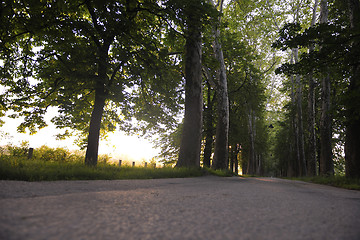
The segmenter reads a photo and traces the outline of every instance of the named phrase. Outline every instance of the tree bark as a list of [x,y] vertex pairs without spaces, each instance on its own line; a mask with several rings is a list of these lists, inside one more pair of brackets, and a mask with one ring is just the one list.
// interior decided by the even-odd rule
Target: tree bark
[[320,143],[321,147],[320,158],[320,175],[333,175],[334,171],[333,167],[332,152],[332,120],[330,112],[330,77],[329,75],[322,79],[322,104],[320,124]]
[[247,168],[247,174],[254,175],[256,171],[255,146],[255,136],[254,129],[253,112],[251,108],[249,106],[248,121],[248,127],[249,141],[250,145],[249,152]]
[[[349,98],[347,103],[346,126],[345,158],[346,170],[346,177],[359,178],[360,176],[360,111],[359,107],[360,97],[360,65],[358,61],[352,66],[352,74],[350,78],[350,84],[348,88],[347,94]],[[360,5],[359,0],[348,0],[349,12],[349,16],[351,27],[354,33],[360,33]],[[352,42],[352,51],[357,51],[357,54],[360,55],[360,41],[358,37],[357,39]]]
[[205,144],[204,150],[203,165],[206,167],[210,167],[212,150],[213,146],[214,127],[213,126],[213,108],[214,98],[215,97],[211,98],[211,87],[209,82],[207,82],[208,93],[207,98],[207,108],[205,108],[204,114],[204,118]]
[[[217,73],[218,80],[217,89],[216,87],[218,105],[217,108],[217,123],[215,144],[213,164],[212,167],[215,169],[227,169],[228,165],[228,143],[229,121],[229,105],[227,84],[227,80],[226,71],[223,53],[221,46],[220,39],[220,31],[219,26],[215,26],[214,31],[214,41],[213,45],[215,56],[219,64],[218,75]],[[222,1],[220,7],[222,10]]]
[[95,90],[95,94],[94,107],[91,116],[89,129],[88,142],[85,158],[85,165],[97,166],[98,155],[99,139],[100,135],[101,123],[104,108],[107,96],[105,89],[105,85],[104,83],[108,82],[107,71],[106,62],[107,64],[108,57],[107,53],[110,45],[109,43],[102,47],[99,51],[98,74],[98,79],[96,83]]
[[308,129],[309,133],[308,140],[308,147],[307,168],[307,175],[310,176],[315,176],[316,174],[316,137],[315,118],[316,114],[315,109],[315,84],[312,73],[309,76],[309,83],[308,104]]
[[[298,134],[296,118],[295,111],[296,107],[295,106],[295,84],[294,75],[291,75],[290,78],[291,84],[290,101],[292,114],[290,114],[290,120],[289,118],[290,123],[291,131],[294,135],[291,135],[289,139],[290,141],[290,152],[293,155],[289,157],[289,159],[287,167],[287,172],[286,176],[289,177],[293,177],[297,175],[296,166],[297,168],[297,163],[299,158],[298,153],[298,144],[297,140],[298,140],[297,136]],[[294,64],[293,63],[294,52],[292,48],[290,64]]]
[[235,166],[235,174],[238,175],[239,169],[239,156],[240,148],[240,144],[236,144],[235,155],[235,164],[234,162]]
[[186,33],[185,56],[185,112],[179,156],[176,166],[179,167],[200,167],[201,136],[202,124],[202,109],[203,105],[202,100],[201,51],[202,51],[201,44],[201,33],[200,16],[192,15],[188,16],[188,28]]
[[[299,176],[303,176],[307,175],[306,170],[306,161],[305,157],[304,138],[303,122],[302,103],[302,88],[301,77],[300,75],[296,75],[295,79],[296,87],[296,107],[298,128],[297,135],[298,141],[297,139],[298,145],[298,160]],[[295,62],[296,64],[298,61],[298,49],[296,48],[294,52],[294,56]]]
[[[331,87],[330,76],[328,72],[327,75],[322,78],[321,87],[322,85],[321,100],[322,105],[321,109],[320,130],[320,143],[321,147],[320,158],[320,175],[334,175],[334,169],[332,155],[332,119],[330,111],[331,103],[331,99],[330,95]],[[320,19],[320,23],[327,23],[328,9],[327,4],[327,0],[321,0],[320,4],[321,10]]]
[[[309,75],[308,82],[309,86],[308,99],[308,144],[307,167],[307,175],[310,176],[315,176],[316,174],[316,141],[315,118],[316,114],[315,109],[315,83],[312,71]],[[316,22],[316,15],[318,4],[318,0],[315,0],[314,4],[312,20],[311,22],[311,26],[314,26]],[[316,47],[312,44],[309,48],[309,52],[313,52],[315,48]]]
[[[291,77],[290,75],[291,83],[291,102],[293,114],[291,116],[291,122],[293,130],[294,135],[293,136],[293,147],[294,159],[290,160],[289,168],[288,171],[288,175],[294,176],[298,176],[300,175],[301,163],[300,138],[299,129],[299,119],[298,98],[298,88],[297,83],[299,76],[300,75],[292,75]],[[293,64],[295,58],[295,63],[297,58],[298,50],[297,48],[293,48],[291,54],[291,63]]]
[[85,159],[85,164],[87,165],[96,166],[97,164],[98,155],[99,139],[100,135],[101,121],[105,104],[105,97],[103,84],[99,84],[98,88],[96,88],[95,93],[95,98],[94,107],[91,116],[90,125],[89,129],[88,142]]
[[227,168],[231,171],[229,172],[233,172],[234,170],[234,161],[235,163],[234,156],[235,156],[233,146],[230,145],[229,148],[229,168]]

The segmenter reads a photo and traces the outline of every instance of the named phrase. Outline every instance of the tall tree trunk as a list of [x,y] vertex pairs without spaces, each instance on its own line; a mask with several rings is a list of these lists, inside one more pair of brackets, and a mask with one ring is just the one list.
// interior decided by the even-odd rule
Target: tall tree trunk
[[250,145],[249,152],[247,168],[247,174],[253,175],[256,171],[255,146],[255,136],[254,129],[253,112],[250,106],[249,105],[248,120],[248,127],[249,141]]
[[97,165],[98,155],[99,140],[100,134],[101,122],[103,114],[103,111],[105,104],[107,96],[105,89],[105,85],[104,83],[108,82],[107,72],[107,68],[106,64],[108,59],[108,49],[111,43],[106,43],[99,52],[98,75],[99,79],[96,84],[95,92],[95,96],[94,107],[91,116],[89,129],[88,142],[85,158],[85,164],[94,166]]
[[242,173],[243,175],[248,174],[247,170],[247,166],[248,162],[246,162],[243,158],[243,154],[241,150],[240,152],[241,168]]
[[260,176],[263,175],[263,163],[262,156],[259,154],[257,154],[257,158],[256,171],[256,175]]
[[200,16],[193,14],[188,16],[185,50],[185,76],[186,80],[185,85],[185,112],[181,142],[180,147],[179,157],[176,167],[200,167],[201,136],[202,124],[202,109],[203,105],[202,101],[202,97],[201,50],[202,52],[201,43],[201,29]]
[[320,175],[333,175],[334,171],[333,167],[332,152],[332,120],[330,112],[330,77],[329,75],[322,79],[322,104],[320,124],[320,143],[321,147],[320,156]]
[[204,154],[203,161],[203,165],[206,167],[210,167],[212,150],[213,146],[214,127],[213,126],[213,107],[214,99],[215,97],[212,98],[211,89],[210,83],[208,81],[206,84],[208,89],[207,100],[207,107],[205,108],[204,115],[204,121],[205,141]]
[[[218,105],[217,106],[217,123],[215,143],[214,156],[212,168],[216,169],[226,169],[228,165],[228,143],[229,121],[229,103],[228,96],[227,81],[225,65],[223,53],[221,46],[220,39],[220,30],[218,24],[214,30],[214,41],[213,45],[215,56],[219,64],[218,75],[217,73],[218,80],[217,89],[216,87]],[[222,8],[222,0],[220,4],[220,9]],[[221,14],[222,10],[220,10]]]
[[[345,152],[346,174],[347,177],[360,178],[360,111],[359,107],[360,97],[360,65],[358,61],[352,66],[352,74],[350,79],[350,83],[347,94],[349,97],[347,107],[347,111],[346,118],[347,116],[346,127],[346,135]],[[349,10],[349,16],[352,29],[354,33],[360,33],[360,5],[359,0],[348,0]],[[360,54],[360,41],[358,37],[357,40],[352,41],[352,51],[357,51],[358,57]]]
[[[321,97],[322,102],[320,125],[320,138],[321,136],[320,142],[321,146],[320,159],[320,175],[333,175],[334,171],[332,156],[332,119],[330,111],[331,103],[330,93],[331,89],[330,74],[328,73],[322,80],[321,84],[322,88]],[[320,5],[321,10],[320,19],[320,23],[327,23],[328,9],[327,4],[327,0],[321,0]]]
[[[291,83],[291,102],[293,114],[291,114],[291,122],[293,130],[294,135],[293,136],[293,147],[294,159],[290,159],[289,169],[287,170],[291,170],[291,176],[299,176],[301,164],[300,165],[301,159],[300,146],[299,139],[300,141],[299,135],[298,106],[297,104],[298,96],[297,79],[298,75],[292,75],[291,77],[290,75]],[[298,48],[293,48],[291,54],[291,61],[292,65],[294,63],[294,59],[297,54]]]
[[309,133],[308,140],[308,147],[307,168],[307,175],[310,176],[315,176],[316,174],[316,137],[315,118],[316,114],[315,109],[315,84],[312,72],[309,76],[309,82],[308,103],[308,129]]
[[[296,107],[298,128],[297,135],[298,141],[297,139],[298,145],[298,154],[299,160],[298,158],[299,175],[301,176],[305,176],[306,174],[306,161],[305,157],[304,136],[303,123],[302,102],[302,88],[301,77],[300,75],[296,75],[295,79],[296,85]],[[294,58],[296,64],[298,61],[298,49],[296,48],[294,52]]]
[[[307,175],[310,176],[315,176],[316,174],[316,137],[315,118],[316,114],[315,109],[315,83],[313,75],[313,72],[310,72],[308,78],[309,89],[308,96],[308,144],[307,167]],[[313,13],[312,17],[311,26],[314,26],[316,22],[316,16],[318,5],[318,0],[315,0],[313,9]],[[312,44],[309,48],[309,52],[313,52],[315,48],[314,44]]]
[[234,162],[235,166],[235,174],[238,175],[239,171],[239,156],[240,148],[240,144],[236,144],[235,157],[235,164]]
[[90,125],[89,129],[88,142],[85,158],[85,164],[93,166],[97,165],[98,154],[99,140],[100,135],[101,121],[105,104],[106,96],[105,98],[104,87],[102,83],[99,83],[99,86],[96,88],[95,93],[95,98],[94,107],[91,116]]
[[229,168],[230,172],[233,172],[234,170],[234,165],[235,161],[234,156],[235,156],[235,152],[232,145],[230,145],[229,148]]

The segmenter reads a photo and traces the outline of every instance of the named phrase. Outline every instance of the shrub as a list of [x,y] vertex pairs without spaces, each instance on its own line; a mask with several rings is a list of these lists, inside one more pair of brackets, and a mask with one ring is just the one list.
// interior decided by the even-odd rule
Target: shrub
[[70,155],[68,150],[61,148],[57,148],[55,149],[44,145],[34,150],[34,156],[33,154],[34,159],[38,159],[44,161],[66,161],[67,156],[69,156]]
[[22,141],[20,144],[20,146],[15,146],[11,144],[8,145],[4,147],[5,149],[4,154],[7,154],[11,156],[22,157],[27,156],[29,147],[29,145],[28,141]]

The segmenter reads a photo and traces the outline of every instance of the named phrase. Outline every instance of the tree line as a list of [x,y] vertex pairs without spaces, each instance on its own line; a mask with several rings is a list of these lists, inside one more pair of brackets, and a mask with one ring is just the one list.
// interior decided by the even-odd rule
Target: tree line
[[97,0],[51,1],[16,0],[2,2],[1,11],[1,84],[5,89],[0,97],[1,105],[0,114],[11,112],[10,117],[25,117],[18,130],[34,132],[46,126],[43,116],[50,107],[56,107],[59,114],[51,120],[63,132],[57,137],[62,138],[79,133],[79,144],[86,149],[85,164],[97,165],[99,139],[111,131],[139,132],[146,136],[157,135],[156,143],[162,150],[161,155],[164,161],[180,167],[211,167],[215,169],[230,169],[237,172],[239,165],[244,174],[294,176],[333,175],[335,170],[342,171],[344,155],[347,176],[358,177],[360,173],[358,148],[359,144],[359,11],[359,0],[284,1],[272,0],[249,1],[197,0],[139,0],[103,1]]
[[[290,101],[288,107],[289,114],[286,120],[282,122],[283,127],[278,137],[279,142],[277,152],[280,162],[282,174],[290,176],[299,175],[303,176],[326,175],[334,175],[334,170],[343,171],[344,164],[346,175],[350,177],[359,177],[360,161],[358,150],[359,143],[359,107],[358,103],[360,95],[359,86],[359,34],[360,14],[359,1],[332,1],[323,0],[313,1],[312,11],[307,20],[295,16],[293,22],[287,24],[281,29],[279,38],[273,45],[284,50],[289,49],[291,57],[290,62],[283,64],[277,71],[287,75],[289,80],[287,90],[290,95]],[[291,157],[290,161],[285,159],[283,154],[284,148],[292,149],[288,153]]]

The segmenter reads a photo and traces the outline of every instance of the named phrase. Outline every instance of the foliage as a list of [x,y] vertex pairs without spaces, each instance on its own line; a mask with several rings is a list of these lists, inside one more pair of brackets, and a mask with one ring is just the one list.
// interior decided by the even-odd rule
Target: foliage
[[[76,150],[69,150],[65,148],[52,148],[45,145],[34,149],[33,152],[32,159],[47,162],[83,162],[84,158],[84,152]],[[1,147],[2,150],[0,156],[7,156],[11,158],[13,157],[28,158],[29,143],[26,141],[22,141],[19,146],[11,144]],[[99,162],[107,163],[111,160],[110,156],[106,154],[99,155]]]
[[305,74],[314,71],[320,73],[330,68],[336,71],[346,72],[357,59],[359,53],[357,48],[351,45],[357,33],[345,26],[343,22],[335,22],[328,24],[317,24],[316,26],[305,29],[301,33],[302,27],[298,24],[287,24],[281,29],[279,39],[272,46],[284,50],[289,48],[302,47],[307,47],[312,44],[316,44],[321,47],[316,48],[316,50],[308,53],[306,52],[302,52],[299,63],[293,64],[285,64],[281,67],[277,69],[277,73],[296,74],[296,73]]
[[49,162],[47,161],[56,162],[80,162],[83,160],[84,154],[83,152],[76,152],[67,150],[63,148],[51,148],[45,145],[42,146],[36,149],[34,149],[33,158],[42,161]]
[[[167,12],[155,1],[94,1],[49,1],[45,2],[27,1],[6,2],[1,20],[4,26],[0,33],[2,50],[0,57],[4,64],[1,73],[1,85],[6,86],[6,91],[1,97],[1,101],[15,112],[11,117],[25,116],[24,121],[18,129],[23,132],[28,129],[32,133],[47,125],[43,117],[49,107],[56,107],[59,114],[51,120],[59,129],[67,129],[59,137],[65,137],[73,133],[69,129],[81,131],[83,140],[78,142],[83,148],[92,143],[92,148],[97,149],[99,131],[101,136],[106,136],[106,132],[113,131],[117,128],[129,131],[133,124],[133,117],[141,121],[134,131],[146,131],[174,124],[174,117],[180,109],[181,96],[177,91],[181,77],[177,60],[169,52],[171,47],[167,45],[166,34],[167,19],[160,12]],[[89,134],[88,142],[85,138]]]
[[182,130],[182,124],[178,124],[177,128],[171,132],[171,130],[170,129],[168,133],[164,134],[157,139],[155,141],[155,146],[160,147],[161,151],[159,155],[160,161],[167,165],[171,165],[175,164],[178,158],[179,151],[180,147],[181,136]]
[[2,154],[7,154],[11,156],[19,157],[23,157],[27,156],[28,151],[29,147],[29,143],[26,141],[22,141],[20,144],[20,146],[15,146],[11,144],[1,147],[4,149]]
[[186,34],[189,27],[193,27],[189,24],[191,21],[188,16],[198,16],[200,21],[199,24],[203,27],[208,27],[217,17],[219,13],[212,6],[207,0],[196,0],[198,1],[190,0],[167,0],[163,3],[169,11],[170,18],[178,27],[180,31]]

